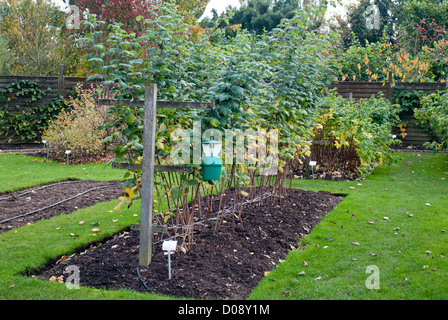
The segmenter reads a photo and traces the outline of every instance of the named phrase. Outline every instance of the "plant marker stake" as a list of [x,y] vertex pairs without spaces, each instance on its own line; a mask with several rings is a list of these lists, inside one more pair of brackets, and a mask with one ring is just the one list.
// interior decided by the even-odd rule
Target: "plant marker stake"
[[167,251],[166,253],[168,256],[168,275],[170,281],[171,279],[171,253],[174,252],[175,252],[177,245],[177,241],[176,241],[166,240],[168,241],[164,241],[162,247],[163,251]]
[[69,165],[69,155],[71,152],[71,150],[66,150],[65,153],[67,156],[67,165]]
[[309,164],[311,168],[313,176],[313,181],[315,177],[314,178],[314,174],[313,167],[317,165],[317,162],[315,161],[310,161]]
[[46,147],[47,140],[46,142],[46,140],[42,140],[43,145],[44,143],[44,148],[46,151],[46,158],[48,158],[48,151]]

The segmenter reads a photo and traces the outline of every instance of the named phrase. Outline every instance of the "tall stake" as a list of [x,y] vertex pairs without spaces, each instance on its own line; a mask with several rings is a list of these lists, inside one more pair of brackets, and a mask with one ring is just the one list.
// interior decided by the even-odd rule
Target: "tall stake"
[[142,179],[141,206],[140,229],[140,243],[139,262],[140,266],[150,266],[152,255],[152,223],[154,180],[155,146],[156,113],[157,95],[157,84],[146,84],[145,92],[144,117],[143,148]]

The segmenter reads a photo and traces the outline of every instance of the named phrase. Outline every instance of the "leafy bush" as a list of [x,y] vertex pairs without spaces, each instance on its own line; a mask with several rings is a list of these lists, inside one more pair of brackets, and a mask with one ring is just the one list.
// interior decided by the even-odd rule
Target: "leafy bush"
[[[214,185],[203,181],[199,166],[193,169],[193,174],[178,176],[167,173],[156,173],[155,184],[161,195],[166,196],[172,216],[163,211],[163,217],[174,216],[173,227],[177,228],[180,222],[185,228],[195,212],[187,209],[190,204],[194,208],[195,201],[201,201],[199,195],[209,194],[228,195],[234,188],[235,196],[223,198],[219,212],[225,207],[237,208],[236,204],[255,191],[248,188],[259,185],[274,190],[273,195],[278,196],[283,191],[286,174],[292,174],[287,165],[295,159],[303,158],[308,151],[313,127],[316,121],[316,104],[335,72],[335,33],[313,30],[311,17],[314,12],[300,11],[293,19],[283,20],[277,28],[261,35],[256,35],[241,31],[233,38],[225,38],[225,30],[209,30],[190,41],[186,33],[187,27],[173,4],[163,3],[154,19],[136,18],[143,22],[146,31],[140,36],[126,31],[119,25],[109,25],[113,30],[104,41],[98,28],[102,23],[93,15],[82,24],[92,31],[83,39],[86,43],[88,62],[92,69],[91,79],[104,79],[103,85],[116,85],[111,94],[120,94],[123,99],[143,99],[145,83],[156,83],[158,88],[158,99],[173,101],[211,101],[217,107],[211,111],[203,112],[158,110],[158,127],[156,133],[156,163],[169,164],[169,156],[175,141],[170,141],[170,133],[177,128],[184,128],[190,131],[193,121],[200,122],[202,131],[213,127],[219,130],[262,130],[278,132],[279,160],[277,175],[258,177],[255,166],[226,163],[224,178]],[[120,142],[115,149],[116,161],[141,162],[142,154],[142,127],[143,109],[126,106],[114,106],[109,110],[113,118],[105,127],[115,130],[107,139],[119,136]],[[141,171],[132,170],[126,173],[127,185],[135,195],[139,194]],[[131,201],[130,197],[122,200]]]
[[430,127],[430,129],[440,137],[440,141],[427,142],[425,146],[436,151],[444,150],[448,148],[448,90],[445,91],[431,94],[421,99],[421,107],[422,108],[415,110],[415,118],[419,120]]
[[425,97],[426,93],[422,91],[416,91],[402,90],[396,89],[394,95],[392,99],[392,101],[394,101],[401,106],[401,110],[400,113],[407,113],[412,114],[416,108],[420,108],[420,100],[424,95]]
[[108,150],[107,145],[103,145],[103,141],[110,133],[106,130],[99,130],[100,127],[109,121],[108,106],[97,106],[92,96],[96,90],[92,89],[81,89],[80,85],[76,89],[77,96],[70,96],[66,102],[70,109],[62,112],[52,121],[49,124],[43,135],[43,139],[47,140],[48,147],[52,148],[51,156],[55,159],[62,160],[66,159],[65,150],[71,150],[70,159],[75,162],[88,162],[100,160],[106,156]]
[[[330,171],[339,170],[347,172],[353,172],[363,175],[369,173],[378,164],[386,164],[392,162],[394,152],[390,149],[390,145],[401,142],[392,136],[392,127],[399,123],[399,105],[393,105],[387,99],[371,97],[370,99],[362,99],[358,101],[348,101],[332,92],[320,101],[321,106],[329,107],[322,115],[320,125],[316,127],[316,139],[330,142],[330,150],[326,150],[327,156],[321,161],[321,165],[326,166]],[[319,148],[326,148],[318,145],[313,151],[320,152]]]

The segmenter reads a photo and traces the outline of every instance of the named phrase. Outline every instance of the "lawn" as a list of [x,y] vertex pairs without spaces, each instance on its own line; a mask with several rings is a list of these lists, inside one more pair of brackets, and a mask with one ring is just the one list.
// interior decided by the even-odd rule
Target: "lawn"
[[[254,290],[249,299],[448,299],[448,268],[447,253],[448,205],[447,188],[448,156],[444,155],[400,153],[400,160],[395,165],[378,167],[368,178],[361,182],[305,180],[295,180],[292,185],[296,188],[347,194],[346,199],[325,218],[306,238],[302,239],[303,248],[291,252]],[[25,272],[34,270],[62,256],[84,247],[90,242],[105,239],[128,227],[131,223],[138,222],[138,202],[129,211],[109,212],[116,203],[110,202],[83,209],[69,215],[63,215],[12,231],[0,235],[0,299],[164,299],[169,298],[150,294],[142,294],[126,290],[108,291],[83,287],[79,290],[69,290],[62,284],[38,280],[23,276]],[[0,188],[1,192],[64,179],[111,180],[119,179],[123,173],[101,165],[69,166],[18,155],[0,155]],[[366,288],[366,281],[372,274],[365,273],[368,266],[376,266],[379,273],[379,290]],[[102,230],[92,238],[91,225],[94,221]],[[87,221],[82,226],[77,223],[82,220]]]
[[[360,185],[356,182],[294,181],[294,187],[308,189],[348,193],[346,199],[323,220],[303,242],[305,248],[290,253],[285,261],[260,283],[251,296],[252,299],[448,299],[448,251],[446,245],[448,238],[448,174],[448,157],[444,155],[420,154],[402,154],[398,164],[378,168]],[[366,288],[366,279],[373,274],[366,274],[367,266],[378,266],[380,290],[370,290]]]
[[105,164],[69,165],[55,162],[40,158],[33,158],[19,154],[4,154],[0,156],[0,193],[8,192],[51,182],[61,181],[65,179],[96,180],[104,181],[121,180],[123,175],[121,171],[113,170],[110,165],[106,167]]

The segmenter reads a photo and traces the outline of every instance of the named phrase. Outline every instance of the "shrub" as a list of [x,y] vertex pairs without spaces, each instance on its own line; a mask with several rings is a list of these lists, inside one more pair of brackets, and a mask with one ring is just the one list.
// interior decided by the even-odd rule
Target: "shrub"
[[439,141],[428,142],[424,145],[430,149],[437,151],[448,149],[448,91],[431,94],[421,99],[421,109],[415,110],[415,118],[419,120],[424,124],[429,126],[432,131],[439,136]]
[[[319,125],[316,129],[316,139],[330,141],[330,146],[320,145],[314,146],[313,150],[315,154],[320,152],[321,162],[326,162],[321,164],[331,171],[337,170],[364,175],[372,171],[375,165],[392,163],[394,152],[390,149],[390,145],[401,142],[392,136],[392,127],[399,123],[399,105],[394,105],[382,97],[378,98],[362,99],[358,101],[349,101],[332,93],[321,100],[321,105],[330,108],[324,112]],[[322,148],[326,148],[327,157],[322,156]]]
[[394,101],[401,106],[401,113],[413,114],[415,108],[420,108],[420,101],[422,97],[426,95],[426,93],[422,91],[412,91],[396,89],[394,95],[392,99],[392,101]]
[[47,140],[48,147],[52,148],[51,157],[57,160],[63,160],[66,158],[65,151],[71,149],[70,160],[74,162],[93,162],[104,158],[108,153],[108,144],[103,144],[103,140],[111,134],[106,130],[102,130],[98,128],[109,121],[107,112],[109,107],[96,105],[92,96],[95,92],[94,88],[88,89],[82,89],[81,86],[76,86],[76,96],[70,96],[66,103],[70,109],[60,113],[49,125],[43,135],[43,139]]

